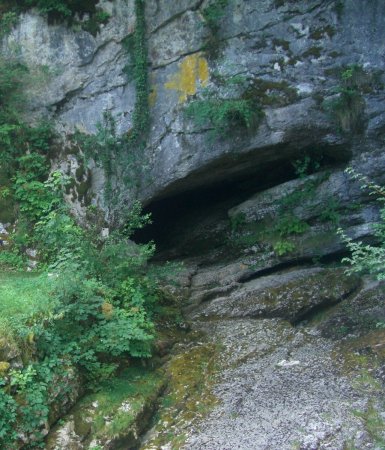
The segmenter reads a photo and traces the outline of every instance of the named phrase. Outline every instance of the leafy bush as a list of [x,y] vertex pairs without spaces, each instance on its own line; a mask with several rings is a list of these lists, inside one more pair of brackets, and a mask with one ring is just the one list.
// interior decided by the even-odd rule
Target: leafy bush
[[[378,246],[363,243],[362,241],[356,242],[345,234],[341,228],[338,229],[338,233],[351,253],[351,256],[343,258],[342,262],[349,264],[348,273],[367,273],[374,276],[379,280],[385,280],[385,274],[385,205],[380,210],[381,223],[374,225],[374,233],[379,242]],[[380,203],[385,203],[385,188],[376,184],[363,175],[356,172],[351,168],[347,168],[347,173],[354,179],[359,181],[362,189],[368,190],[370,195],[375,196]]]
[[17,23],[18,18],[16,13],[14,12],[9,11],[1,15],[0,20],[0,38],[1,38],[9,33],[14,25]]
[[210,4],[204,9],[203,8],[202,14],[208,26],[213,33],[219,32],[219,21],[223,18],[225,14],[225,10],[229,3],[229,0],[215,0]]
[[[15,10],[18,11],[28,8],[36,7],[41,14],[46,14],[61,19],[71,18],[76,12],[83,14],[84,13],[95,13],[95,5],[98,3],[97,0],[16,0],[12,5]],[[5,2],[6,6],[9,2]]]
[[[72,25],[78,26],[94,35],[98,33],[100,25],[106,23],[110,17],[109,14],[97,8],[98,0],[17,0],[13,1],[5,0],[0,0],[0,9],[5,11],[0,20],[0,36],[8,33],[17,21],[18,14],[23,11],[30,8],[36,8],[40,14],[48,17],[49,21],[67,21]],[[75,15],[84,16],[85,13],[89,16],[88,20],[84,20],[78,21]]]
[[281,216],[278,220],[274,226],[274,231],[280,235],[278,236],[285,237],[296,234],[302,234],[310,227],[307,223],[299,218],[291,214],[286,214]]
[[[12,426],[15,415],[18,431],[38,443],[43,439],[42,431],[49,414],[50,394],[48,387],[59,367],[76,366],[90,382],[97,383],[113,374],[122,358],[150,356],[155,332],[152,318],[158,298],[157,280],[146,273],[147,260],[153,253],[155,247],[151,244],[137,246],[128,240],[125,234],[115,232],[105,241],[91,231],[79,227],[63,205],[57,205],[44,215],[36,226],[36,236],[40,238],[40,250],[46,261],[47,268],[51,271],[51,277],[47,278],[47,272],[22,284],[31,292],[39,295],[38,305],[45,305],[43,310],[32,302],[28,310],[25,304],[26,299],[22,291],[18,292],[23,311],[13,312],[6,323],[15,341],[24,344],[29,342],[38,361],[21,371],[11,372],[3,384],[7,384],[7,390],[1,391],[4,405],[15,405],[13,416],[5,416],[5,427]],[[12,448],[14,436],[8,434],[3,439],[0,435],[0,447]],[[132,211],[130,215],[135,223],[143,224],[143,220],[137,218]],[[42,282],[47,291],[35,289]]]
[[4,250],[0,252],[0,269],[4,270],[5,269],[17,269],[21,270],[25,265],[25,261],[23,257],[17,252]]
[[9,448],[7,444],[9,442],[15,442],[17,435],[15,428],[15,424],[17,419],[17,404],[15,400],[8,394],[4,392],[1,388],[1,380],[0,382],[0,443],[3,443],[5,449]]
[[285,240],[279,240],[274,246],[274,250],[278,256],[283,256],[295,250],[295,244],[292,242]]

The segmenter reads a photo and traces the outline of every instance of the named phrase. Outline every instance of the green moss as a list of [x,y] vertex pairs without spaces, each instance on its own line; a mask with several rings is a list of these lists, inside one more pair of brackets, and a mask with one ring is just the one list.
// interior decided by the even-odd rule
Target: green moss
[[358,417],[363,421],[365,428],[369,435],[372,441],[376,444],[377,448],[385,448],[385,438],[384,434],[385,426],[385,421],[380,413],[383,407],[383,404],[380,409],[379,405],[376,405],[374,401],[371,401],[367,407],[365,411],[356,411],[355,414]]
[[298,0],[274,0],[274,4],[275,8],[279,8],[285,6],[287,4],[294,4],[298,2]]
[[310,38],[314,40],[318,40],[323,39],[326,35],[330,38],[332,38],[336,33],[336,32],[335,28],[330,25],[327,25],[327,26],[315,29],[315,30],[310,33]]
[[[85,396],[71,412],[75,425],[75,432],[85,442],[89,445],[91,441],[97,440],[100,445],[114,445],[114,448],[131,448],[138,444],[138,437],[144,430],[156,406],[157,399],[164,388],[166,380],[163,372],[150,370],[136,365],[125,370],[117,377],[109,380],[100,386],[100,390],[96,393]],[[56,432],[61,431],[58,425],[48,440],[52,442],[55,438]]]
[[260,78],[256,78],[251,83],[243,95],[243,99],[257,101],[264,106],[284,106],[295,102],[298,98],[297,90],[293,88],[285,81],[280,81],[268,80]]
[[226,13],[226,9],[229,4],[229,0],[212,0],[202,11],[202,15],[205,22],[209,30],[209,33],[204,45],[205,52],[209,58],[214,59],[218,57],[222,44],[220,37],[221,22],[224,17]]
[[337,58],[342,56],[344,54],[342,53],[337,51],[333,51],[331,52],[327,55],[333,58]]
[[314,46],[306,50],[302,55],[302,57],[306,58],[310,57],[311,58],[316,58],[316,59],[320,57],[323,50],[323,48],[318,46]]
[[160,448],[164,445],[170,445],[173,449],[181,448],[186,438],[185,431],[187,425],[191,425],[195,421],[203,418],[217,403],[215,396],[211,393],[218,367],[219,347],[211,344],[206,344],[193,347],[173,357],[167,366],[166,371],[169,378],[169,384],[165,395],[162,399],[156,418],[154,438],[151,439],[142,446],[142,450]]
[[342,19],[342,15],[344,11],[345,4],[345,0],[336,0],[334,8],[335,13],[336,13],[339,20],[341,20]]
[[5,377],[8,372],[10,368],[11,367],[9,362],[5,361],[0,361],[0,377]]
[[275,48],[276,47],[282,47],[284,50],[289,51],[290,51],[290,42],[285,40],[281,39],[274,38],[272,42]]
[[75,173],[77,181],[82,181],[85,174],[85,168],[83,164],[80,164],[78,168],[77,168]]
[[353,338],[343,341],[333,354],[333,356],[339,363],[342,375],[347,376],[353,380],[353,385],[356,390],[364,393],[369,399],[366,409],[362,411],[354,411],[354,414],[361,419],[372,441],[380,448],[384,448],[385,444],[385,438],[384,434],[385,426],[385,422],[379,411],[384,411],[383,396],[383,387],[381,382],[372,375],[377,368],[381,368],[385,362],[385,330],[376,330],[368,333],[358,338]]

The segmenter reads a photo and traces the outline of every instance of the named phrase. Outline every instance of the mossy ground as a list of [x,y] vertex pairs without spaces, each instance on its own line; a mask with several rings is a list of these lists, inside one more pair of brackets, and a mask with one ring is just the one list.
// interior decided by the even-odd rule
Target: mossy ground
[[171,358],[165,370],[169,379],[169,383],[166,393],[161,400],[160,407],[154,419],[154,426],[141,450],[153,450],[158,449],[167,444],[170,449],[180,449],[187,437],[187,431],[193,422],[203,418],[215,405],[218,399],[211,392],[215,381],[215,377],[218,367],[219,348],[212,344],[196,343],[195,345],[182,351]]
[[[339,363],[341,375],[346,376],[353,379],[353,387],[359,392],[363,393],[369,398],[365,409],[353,411],[354,415],[361,419],[369,436],[378,449],[385,449],[385,421],[383,417],[380,413],[384,410],[385,404],[383,399],[384,391],[384,386],[381,380],[376,375],[385,364],[385,330],[378,329],[370,332],[360,337],[347,339],[338,347],[334,353],[334,357]],[[358,450],[353,441],[346,443],[344,450]]]

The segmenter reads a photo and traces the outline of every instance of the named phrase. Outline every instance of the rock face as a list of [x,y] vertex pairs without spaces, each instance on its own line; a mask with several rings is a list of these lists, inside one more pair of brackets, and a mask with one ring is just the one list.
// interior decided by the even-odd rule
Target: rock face
[[[176,6],[168,2],[151,0],[146,3],[146,14],[149,58],[151,131],[144,154],[147,175],[137,183],[136,194],[131,187],[125,197],[136,196],[146,202],[192,189],[254,174],[264,176],[311,148],[335,161],[346,161],[352,154],[368,152],[380,147],[385,121],[382,87],[384,63],[381,57],[384,25],[384,4],[379,0],[332,2],[263,0],[255,4],[238,0],[230,1],[213,20],[220,31],[214,32],[207,18],[207,7],[216,1],[177,2]],[[18,49],[18,57],[38,73],[34,88],[30,87],[29,112],[36,117],[45,115],[53,119],[64,136],[76,129],[93,133],[107,111],[116,119],[118,133],[126,133],[131,129],[135,98],[134,82],[128,80],[123,70],[131,58],[121,43],[135,28],[134,1],[103,1],[99,5],[112,16],[96,36],[58,24],[48,25],[45,19],[32,12],[23,13],[17,25],[3,43],[3,51],[9,54]],[[249,98],[264,113],[260,123],[247,129],[229,124],[231,137],[221,136],[210,139],[211,121],[198,125],[184,114],[185,107],[196,98],[201,98],[203,90],[219,99]],[[325,104],[339,97],[336,93],[343,82],[342,74],[348,66],[358,69],[356,82],[359,87],[360,99],[355,111],[326,112]],[[95,170],[91,187],[99,203],[104,178]],[[204,51],[208,42],[217,49],[214,55]],[[350,139],[358,131],[364,139]]]
[[276,275],[261,277],[245,283],[229,294],[211,300],[209,306],[205,303],[201,310],[195,313],[193,317],[221,317],[242,318],[251,317],[255,318],[280,317],[293,322],[298,321],[310,311],[317,307],[332,305],[339,302],[353,292],[358,286],[357,280],[345,277],[342,270],[324,270],[316,268],[293,271],[283,274],[278,279]]

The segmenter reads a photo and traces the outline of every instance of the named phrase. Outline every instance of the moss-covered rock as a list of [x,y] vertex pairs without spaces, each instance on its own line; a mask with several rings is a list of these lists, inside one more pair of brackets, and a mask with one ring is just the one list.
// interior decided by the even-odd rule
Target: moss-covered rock
[[374,283],[374,285],[367,287],[360,292],[355,297],[343,302],[330,313],[318,326],[324,336],[329,338],[338,339],[348,335],[363,336],[368,333],[384,326],[385,322],[385,306],[384,301],[385,291],[385,287],[384,283]]
[[144,442],[141,448],[143,450],[155,450],[160,448],[164,445],[172,445],[166,448],[182,448],[187,436],[187,432],[197,421],[202,420],[205,416],[215,405],[217,400],[212,391],[219,365],[220,347],[212,343],[192,341],[186,348],[179,348],[164,368],[168,378],[168,387],[160,403],[159,409],[154,419],[154,425],[144,438]]
[[157,400],[165,385],[165,376],[161,371],[149,371],[143,367],[133,367],[125,370],[119,377],[110,380],[102,385],[99,392],[85,396],[50,434],[47,440],[46,448],[60,450],[64,448],[79,449],[100,447],[104,449],[118,449],[125,450],[137,448],[139,435],[143,432],[155,409]]
[[242,284],[229,295],[217,298],[203,305],[194,313],[194,317],[244,317],[267,318],[278,317],[286,319],[292,322],[297,322],[316,309],[338,303],[351,294],[360,286],[359,278],[345,276],[343,269],[328,269],[314,268],[312,269],[302,269],[258,278]]

